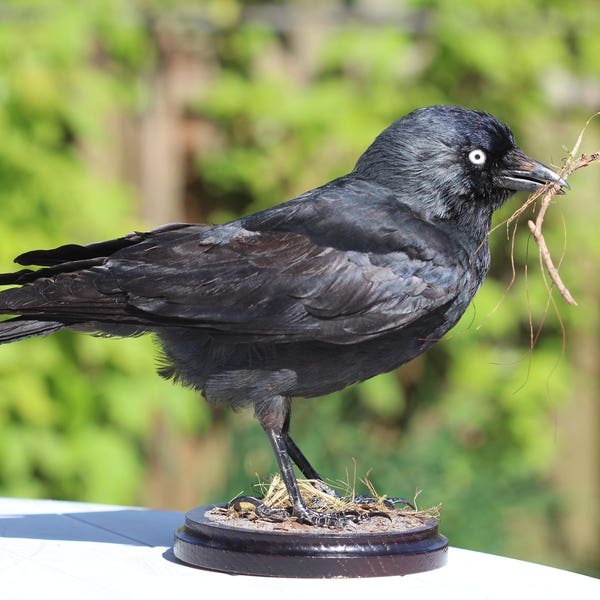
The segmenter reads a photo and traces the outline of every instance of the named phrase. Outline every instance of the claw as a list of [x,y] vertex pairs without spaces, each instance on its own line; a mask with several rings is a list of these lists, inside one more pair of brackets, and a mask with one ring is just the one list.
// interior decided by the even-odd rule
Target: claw
[[[381,501],[385,507],[391,509],[391,510],[395,509],[397,505],[401,505],[409,507],[414,510],[416,510],[413,504],[405,498],[395,497],[390,498],[386,498]],[[355,497],[353,501],[358,504],[363,505],[370,505],[377,504],[378,500],[371,497],[365,494],[360,495]]]
[[370,511],[365,514],[363,518],[369,518],[380,517],[387,518],[392,524],[393,520],[390,514],[383,511]]
[[244,509],[242,504],[250,504],[254,507],[254,511],[257,516],[261,518],[277,521],[283,521],[291,516],[290,512],[282,508],[274,508],[266,505],[260,500],[251,496],[239,496],[228,503],[228,508],[235,510],[237,512],[242,512]]
[[[374,510],[369,510],[365,512],[361,513],[355,510],[350,509],[344,511],[344,515],[353,517],[351,520],[355,523],[359,523],[368,519],[378,517],[382,517],[386,518],[392,523],[392,518],[390,514],[389,514],[384,511]],[[360,504],[368,504],[367,502],[363,502],[361,498]]]
[[228,502],[227,509],[233,509],[237,511],[243,510],[242,504],[246,503],[252,505],[256,508],[260,503],[260,501],[254,497],[250,496],[239,496]]
[[410,501],[405,498],[399,497],[394,497],[390,498],[386,498],[383,503],[392,508],[396,508],[397,505],[402,505],[416,511],[416,508]]

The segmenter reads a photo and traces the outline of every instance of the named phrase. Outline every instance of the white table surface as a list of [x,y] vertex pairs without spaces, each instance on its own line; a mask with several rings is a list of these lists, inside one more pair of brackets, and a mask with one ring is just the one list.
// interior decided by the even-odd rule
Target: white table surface
[[281,579],[230,575],[191,568],[177,562],[172,553],[173,531],[183,523],[183,513],[114,506],[56,501],[0,498],[0,600],[37,598],[88,599],[183,597],[247,600],[267,598],[279,600],[334,598],[411,599],[504,599],[600,599],[600,580],[530,563],[450,547],[448,565],[438,570],[413,575],[349,580]]

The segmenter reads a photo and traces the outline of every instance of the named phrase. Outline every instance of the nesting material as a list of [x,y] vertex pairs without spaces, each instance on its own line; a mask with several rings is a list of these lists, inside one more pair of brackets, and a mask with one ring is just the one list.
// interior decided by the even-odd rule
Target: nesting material
[[[368,533],[405,532],[423,527],[426,522],[439,515],[440,505],[424,511],[408,507],[392,508],[385,504],[386,496],[379,496],[370,488],[373,495],[372,501],[367,504],[347,497],[334,496],[318,488],[319,482],[299,478],[298,483],[304,500],[309,508],[326,513],[349,513],[359,516],[358,522],[349,521],[342,527],[328,528],[329,531],[343,533]],[[292,517],[281,520],[262,518],[256,514],[254,505],[248,502],[235,502],[228,507],[215,507],[206,514],[211,521],[231,527],[263,531],[303,533],[309,534],[323,532],[323,528],[305,524]],[[262,500],[268,507],[285,509],[291,506],[286,489],[279,475],[275,475]]]
[[[558,290],[563,299],[571,305],[576,305],[577,303],[560,277],[558,269],[547,245],[543,233],[543,224],[546,213],[555,196],[563,193],[561,186],[555,183],[549,183],[544,186],[529,196],[526,202],[512,214],[506,222],[507,227],[514,223],[513,236],[513,243],[519,217],[530,207],[537,207],[537,212],[535,220],[528,220],[527,225],[539,250],[540,262],[542,269],[546,269],[552,283]],[[600,160],[600,152],[589,154],[579,154],[579,149],[585,132],[592,119],[600,114],[596,113],[587,122],[580,134],[575,144],[558,173],[566,181],[571,174],[580,169]]]

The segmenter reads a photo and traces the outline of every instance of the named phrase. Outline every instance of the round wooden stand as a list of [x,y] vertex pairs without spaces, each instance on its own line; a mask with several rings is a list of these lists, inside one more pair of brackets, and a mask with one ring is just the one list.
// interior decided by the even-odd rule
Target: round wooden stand
[[302,578],[354,578],[412,574],[442,567],[447,563],[447,539],[438,532],[438,521],[431,517],[424,520],[423,526],[403,532],[365,533],[336,533],[328,529],[316,528],[314,533],[296,533],[277,531],[265,531],[232,527],[210,520],[206,515],[214,506],[195,508],[186,514],[185,523],[175,534],[174,553],[177,558],[188,565],[233,574]]

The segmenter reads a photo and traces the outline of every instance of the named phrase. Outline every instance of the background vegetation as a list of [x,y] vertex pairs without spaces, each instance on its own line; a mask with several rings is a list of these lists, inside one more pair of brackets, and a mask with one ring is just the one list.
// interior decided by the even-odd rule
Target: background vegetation
[[[11,257],[25,250],[73,241],[84,243],[173,220],[221,221],[280,202],[351,169],[357,157],[383,128],[416,106],[451,103],[489,111],[510,124],[525,151],[546,163],[559,164],[589,116],[600,109],[600,19],[595,0],[508,3],[471,0],[449,3],[436,0],[289,2],[76,0],[13,1],[0,5],[0,255],[2,270],[12,270]],[[559,255],[566,248],[561,270],[580,306],[573,309],[549,297],[526,226],[520,227],[514,246],[516,278],[511,287],[511,244],[502,225],[492,234],[493,272],[458,328],[431,352],[396,371],[326,398],[295,403],[294,436],[320,471],[337,481],[368,475],[379,491],[409,497],[421,488],[420,506],[443,503],[442,527],[452,544],[600,574],[600,411],[598,407],[599,303],[598,173],[593,167],[572,176],[572,192],[551,209],[546,236]],[[268,444],[250,414],[234,415],[210,408],[192,392],[170,386],[153,375],[153,345],[150,339],[104,340],[63,333],[0,348],[0,494],[15,496],[47,497],[181,509],[230,498],[276,470]],[[592,123],[583,146],[587,152],[599,149],[599,126]],[[496,219],[500,224],[525,198],[519,197]],[[531,326],[541,333],[531,350]]]

